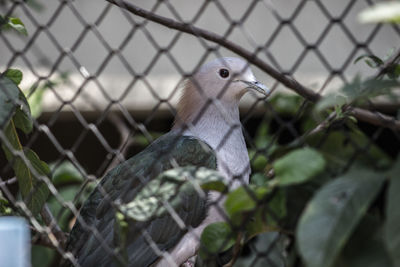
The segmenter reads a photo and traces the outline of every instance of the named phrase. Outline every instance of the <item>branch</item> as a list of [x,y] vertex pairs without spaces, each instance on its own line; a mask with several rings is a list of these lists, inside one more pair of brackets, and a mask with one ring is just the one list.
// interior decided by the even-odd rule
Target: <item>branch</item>
[[384,65],[380,67],[378,72],[376,76],[377,78],[381,77],[385,74],[390,71],[390,69],[396,62],[400,61],[400,48],[383,64]]
[[127,10],[132,13],[139,16],[162,25],[167,27],[173,29],[193,35],[194,35],[218,44],[230,50],[240,56],[241,56],[270,75],[281,83],[292,89],[300,95],[314,102],[316,102],[321,96],[313,91],[303,86],[293,79],[282,74],[275,69],[274,68],[257,57],[256,53],[253,53],[234,43],[215,33],[199,28],[187,23],[182,23],[153,13],[145,10],[129,2],[122,0],[105,0],[115,5]]
[[[302,85],[292,78],[284,75],[262,60],[257,57],[258,49],[253,53],[217,34],[194,26],[188,23],[182,23],[166,17],[161,16],[145,10],[131,3],[124,0],[105,0],[136,15],[167,27],[173,29],[193,35],[207,40],[216,43],[242,57],[259,68],[290,89],[294,91],[306,99],[312,102],[317,102],[323,96]],[[359,120],[375,125],[389,128],[398,131],[400,130],[400,122],[389,116],[359,108],[353,108],[349,107],[348,110],[350,114]]]
[[57,240],[64,249],[67,239],[65,233],[61,230],[51,212],[47,205],[48,204],[45,204],[41,212],[41,215],[45,223],[50,229],[52,233],[53,233]]
[[240,252],[242,248],[242,242],[243,234],[244,233],[240,232],[239,233],[236,240],[235,244],[233,248],[233,255],[231,260],[226,264],[222,267],[232,267],[237,260],[240,254]]

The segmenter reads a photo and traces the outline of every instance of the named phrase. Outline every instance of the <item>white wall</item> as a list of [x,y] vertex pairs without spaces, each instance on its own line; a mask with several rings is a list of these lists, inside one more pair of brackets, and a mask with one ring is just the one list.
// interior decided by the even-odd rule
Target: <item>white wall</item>
[[[101,40],[105,41],[111,49],[118,49],[121,44],[133,28],[133,24],[144,20],[135,16],[129,15],[114,7],[110,7],[102,21],[94,25],[108,4],[100,0],[71,1],[65,4],[55,0],[51,1],[37,0],[45,5],[45,9],[41,13],[25,7],[18,6],[12,13],[22,19],[28,29],[29,36],[23,39],[13,34],[4,34],[0,41],[0,71],[4,69],[7,64],[24,70],[25,77],[23,87],[27,88],[38,79],[37,75],[47,77],[51,72],[49,67],[54,66],[64,51],[69,53],[57,64],[57,71],[70,71],[72,84],[57,87],[46,94],[46,111],[56,110],[61,104],[62,100],[71,100],[78,91],[78,96],[72,104],[84,111],[97,111],[105,109],[110,99],[119,100],[132,80],[132,76],[118,57],[114,55],[100,72],[100,67],[109,54],[108,48],[104,46]],[[250,50],[265,44],[280,25],[271,12],[276,12],[285,19],[289,18],[298,7],[299,0],[276,0],[272,1],[259,1],[241,27],[235,29],[227,38]],[[129,92],[121,101],[123,107],[129,110],[140,110],[145,111],[154,107],[157,101],[148,86],[150,85],[159,96],[167,98],[182,78],[167,56],[163,55],[159,59],[146,78],[130,87]],[[121,55],[135,72],[141,74],[158,52],[146,36],[147,32],[160,47],[166,47],[178,32],[150,22],[145,25],[145,30],[137,30],[126,46],[121,51]],[[358,55],[366,52],[362,50],[356,51],[354,45],[339,24],[333,24],[323,41],[319,44],[318,51],[333,69],[342,70],[348,80],[358,72],[367,74],[372,72],[363,64],[351,64],[343,70],[343,63],[354,52],[351,62]],[[344,19],[346,29],[360,42],[365,42],[375,25],[362,25],[357,22],[356,17],[359,11],[367,6],[366,1],[330,0],[320,0],[331,16],[338,17],[344,12],[348,12]],[[292,23],[307,43],[315,43],[320,35],[329,26],[329,20],[315,1],[307,1]],[[289,71],[304,50],[303,46],[299,41],[290,27],[285,25],[268,49],[283,70]],[[181,34],[180,38],[169,52],[184,71],[191,72],[205,52],[204,42],[186,34]],[[329,71],[317,57],[315,51],[309,51],[293,76],[309,87],[318,89],[329,76]],[[196,26],[221,34],[225,33],[230,24],[213,0],[196,22]],[[391,49],[400,45],[400,33],[390,26],[383,26],[369,44],[370,49],[379,56],[383,56]],[[204,1],[172,0],[170,2],[183,21],[191,21]],[[232,20],[239,20],[253,1],[233,0],[219,0],[220,6],[224,8]],[[157,1],[140,0],[131,2],[145,9],[150,10]],[[161,4],[155,13],[176,19],[165,4]],[[274,80],[256,69],[256,76],[270,86],[274,86]],[[74,45],[88,23],[95,29],[89,31],[78,45]],[[15,58],[5,43],[11,44],[16,51],[23,51],[23,55]],[[83,74],[97,75],[97,81],[86,82]],[[328,87],[337,88],[342,83],[338,76]],[[220,55],[229,56],[234,54],[224,49],[219,49]],[[49,26],[47,30],[37,31],[40,25]],[[273,64],[262,52],[260,56]],[[56,46],[50,39],[58,40]],[[43,54],[49,61],[43,62]],[[177,93],[171,102],[175,104]],[[350,1],[356,3],[349,8]],[[53,73],[50,78],[54,78],[57,73]],[[278,90],[286,90],[280,86]],[[57,10],[61,11],[54,16]]]

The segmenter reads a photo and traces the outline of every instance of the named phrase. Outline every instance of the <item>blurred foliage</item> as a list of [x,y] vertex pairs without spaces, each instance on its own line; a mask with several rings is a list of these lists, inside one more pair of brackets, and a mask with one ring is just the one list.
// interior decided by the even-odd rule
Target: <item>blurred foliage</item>
[[400,1],[386,1],[375,4],[367,8],[360,13],[358,17],[359,21],[363,23],[400,23]]
[[[349,83],[340,88],[336,93],[325,96],[315,106],[303,105],[304,100],[300,96],[289,94],[278,94],[270,99],[269,104],[282,118],[293,118],[302,107],[302,115],[293,126],[298,133],[298,137],[292,137],[292,141],[283,143],[279,142],[280,129],[275,129],[270,119],[266,119],[259,127],[254,138],[254,146],[249,151],[253,172],[249,186],[242,186],[228,193],[225,202],[225,209],[230,219],[230,231],[226,230],[227,225],[212,225],[214,231],[224,231],[225,241],[219,240],[219,249],[213,249],[214,265],[226,252],[228,244],[232,255],[235,245],[242,248],[233,266],[309,266],[313,267],[366,266],[395,266],[399,265],[400,245],[400,235],[399,231],[400,215],[394,203],[398,203],[400,170],[398,163],[358,127],[358,122],[348,114],[345,108],[349,105],[361,105],[375,97],[382,95],[394,98],[399,87],[399,64],[395,61],[390,61],[390,55],[383,59],[373,55],[361,55],[354,63],[365,62],[369,67],[380,70],[379,76],[365,79],[358,75]],[[276,236],[275,243],[270,247],[271,261],[264,261],[270,254],[263,254],[271,236]],[[213,245],[213,240],[204,238],[202,245],[207,248]],[[313,131],[324,123],[323,131]],[[263,246],[264,250],[253,249],[258,246]],[[210,254],[206,254],[210,265]],[[325,119],[334,114],[329,121]]]
[[12,30],[14,30],[19,33],[26,36],[28,35],[28,33],[25,27],[25,26],[19,18],[11,17],[4,17],[0,15],[0,32]]

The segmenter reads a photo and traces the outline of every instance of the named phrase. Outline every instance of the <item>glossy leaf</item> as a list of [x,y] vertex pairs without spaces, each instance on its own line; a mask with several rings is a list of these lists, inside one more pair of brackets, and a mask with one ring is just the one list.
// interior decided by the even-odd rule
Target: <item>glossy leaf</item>
[[257,203],[256,202],[255,195],[249,187],[246,191],[246,187],[240,187],[229,193],[224,204],[225,209],[229,216],[232,218],[238,213],[246,211],[250,211],[254,209],[255,208]]
[[15,127],[22,130],[25,134],[27,134],[31,132],[33,128],[33,122],[31,118],[31,114],[30,107],[23,93],[21,91],[19,95],[19,100],[21,104],[19,108],[17,108],[13,118],[14,124],[15,122]]
[[362,81],[360,77],[356,76],[352,81],[346,84],[341,88],[337,92],[329,94],[325,96],[320,100],[318,102],[315,108],[316,112],[320,112],[328,108],[333,108],[331,107],[337,106],[341,107],[345,104],[349,104],[355,101],[362,101],[374,96],[384,95],[390,93],[392,88],[398,87],[400,85],[398,81],[391,79],[369,79]]
[[[29,105],[25,97],[16,84],[16,82],[7,77],[5,74],[0,76],[0,126],[4,126],[12,117],[14,120],[15,126],[23,131],[23,132],[28,133],[32,130],[33,124],[31,120],[30,111]],[[14,77],[10,74],[11,78],[17,79],[19,78]]]
[[382,186],[384,179],[383,175],[375,173],[371,170],[363,169],[359,170],[355,169],[325,185],[320,189],[308,204],[301,217],[297,229],[297,245],[300,253],[305,263],[309,267],[330,267],[350,237],[358,223],[359,223]]
[[[360,153],[357,157],[357,163],[361,165],[383,168],[389,167],[391,163],[391,158],[383,152],[381,148],[371,142],[369,138],[362,132],[355,128],[351,131],[331,131],[328,136],[324,135],[311,137],[307,140],[310,145],[317,145],[319,146],[320,153],[323,153],[324,157],[331,168],[338,169],[344,168],[347,164],[347,160],[357,151],[357,147],[363,147],[368,146],[368,154]],[[319,145],[322,137],[324,139],[323,144]]]
[[1,28],[6,30],[11,29],[12,29],[23,35],[27,36],[28,34],[24,24],[22,22],[19,18],[11,17],[5,17],[7,18],[1,17]]
[[336,261],[334,267],[392,267],[388,254],[385,248],[383,240],[381,220],[377,214],[367,214],[363,220],[359,224]]
[[4,76],[0,76],[0,126],[5,126],[5,125],[11,118],[16,108],[16,103],[18,102],[19,96],[19,89],[12,80]]
[[286,196],[283,190],[277,190],[272,197],[266,202],[264,202],[255,209],[252,213],[252,218],[247,220],[245,223],[246,240],[248,240],[259,234],[269,231],[278,231],[281,221],[286,215]]
[[[8,161],[12,163],[13,169],[18,180],[19,188],[24,201],[33,214],[36,215],[39,213],[47,199],[49,194],[49,190],[46,184],[36,175],[43,176],[49,176],[50,171],[46,163],[40,160],[36,154],[32,150],[28,149],[24,152],[20,142],[13,122],[12,121],[5,127],[4,133],[8,141],[11,148],[4,144],[1,145],[6,155]],[[14,156],[10,149],[15,152],[24,153],[26,160],[29,162],[29,166],[20,155]]]
[[356,63],[361,60],[364,59],[365,63],[372,68],[377,68],[384,64],[383,60],[378,57],[373,55],[365,54],[360,56],[355,59],[354,63]]
[[121,205],[120,209],[123,214],[129,218],[138,221],[146,221],[154,217],[161,216],[167,212],[163,204],[164,201],[169,202],[170,205],[175,208],[181,205],[180,193],[197,194],[202,194],[201,189],[206,190],[220,190],[225,191],[227,186],[223,183],[224,179],[218,171],[212,170],[202,167],[201,168],[191,166],[189,167],[182,167],[169,170],[164,172],[148,183],[144,187],[131,202]]
[[53,173],[52,177],[52,181],[55,186],[58,186],[66,184],[75,183],[79,183],[83,182],[84,179],[81,173],[70,161],[65,161],[60,164],[56,166],[52,165],[51,164],[52,173]]
[[7,69],[4,73],[3,75],[11,80],[18,86],[22,80],[23,76],[22,72],[20,70],[16,69]]
[[297,184],[305,182],[311,179],[324,170],[325,166],[325,161],[323,157],[316,150],[309,148],[302,148],[293,151],[280,158],[274,162],[273,166],[275,173],[276,178],[275,178],[279,185],[283,186]]
[[228,223],[224,222],[217,222],[209,225],[203,230],[201,237],[201,245],[200,256],[203,258],[207,258],[211,256],[214,256],[219,253],[223,252],[227,250],[234,245],[235,239],[232,231]]

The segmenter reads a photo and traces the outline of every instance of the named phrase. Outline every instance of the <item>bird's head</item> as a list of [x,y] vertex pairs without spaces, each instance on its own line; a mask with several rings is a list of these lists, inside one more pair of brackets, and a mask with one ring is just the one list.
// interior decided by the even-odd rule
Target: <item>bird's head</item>
[[257,81],[247,62],[241,59],[229,57],[215,59],[201,66],[187,81],[177,108],[178,115],[175,121],[176,127],[182,123],[187,123],[197,116],[198,113],[203,113],[203,109],[208,101],[216,101],[220,103],[222,107],[228,110],[237,109],[240,98],[248,91],[256,91],[266,96],[270,95],[270,90],[264,85]]
[[270,95],[270,90],[263,84],[257,81],[247,62],[238,58],[227,57],[223,58],[218,58],[207,63],[201,66],[191,79],[192,84],[190,90],[197,90],[199,94],[206,98],[215,98],[223,101],[238,101],[246,92],[254,90],[266,96]]

